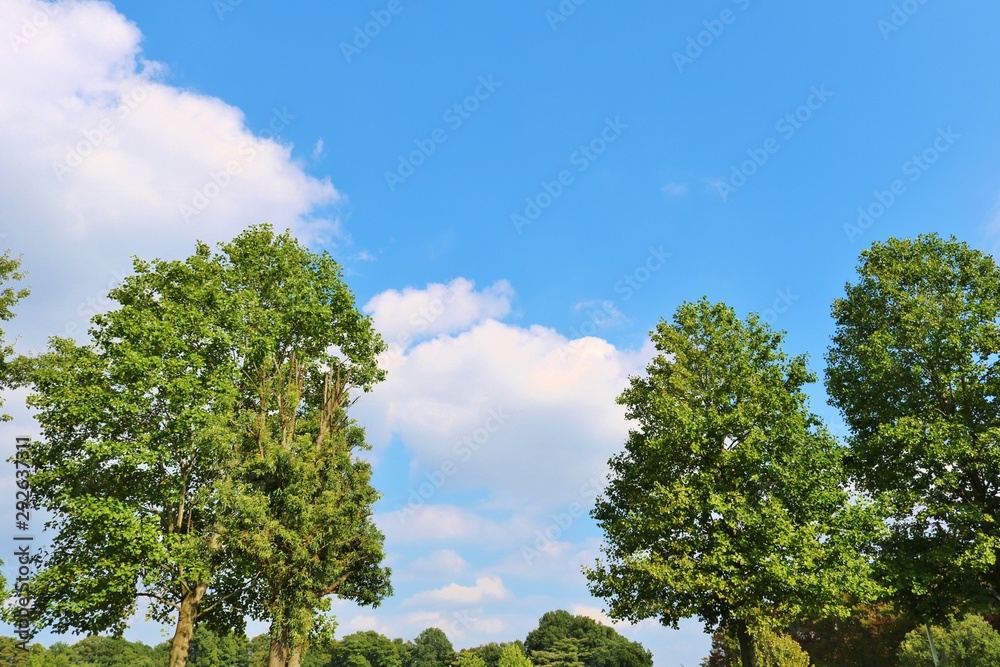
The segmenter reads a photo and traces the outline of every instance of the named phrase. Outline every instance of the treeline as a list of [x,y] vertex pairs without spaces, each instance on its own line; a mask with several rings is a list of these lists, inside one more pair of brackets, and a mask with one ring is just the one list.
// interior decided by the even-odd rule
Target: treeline
[[[592,513],[605,537],[601,557],[585,571],[592,594],[605,601],[610,618],[635,622],[650,618],[669,626],[696,617],[718,638],[708,664],[777,667],[843,665],[868,652],[867,665],[994,665],[995,630],[987,623],[1000,609],[1000,270],[993,256],[932,234],[874,243],[860,258],[856,279],[832,305],[833,336],[825,357],[825,389],[847,425],[847,437],[837,439],[807,404],[808,387],[819,379],[804,356],[784,352],[784,336],[753,312],[743,319],[727,304],[706,299],[683,303],[650,334],[658,354],[618,399],[633,427]],[[564,618],[558,639],[456,653],[439,630],[410,643],[361,634],[330,644],[327,612],[334,596],[374,606],[392,594],[381,534],[372,520],[371,466],[355,454],[369,445],[347,411],[356,397],[385,378],[377,362],[386,345],[356,307],[338,264],[265,225],[249,229],[214,253],[202,243],[186,261],[135,261],[135,273],[108,294],[117,309],[93,317],[87,343],[55,338],[43,354],[19,358],[0,341],[0,386],[25,386],[44,438],[18,448],[17,466],[31,468],[30,499],[20,511],[45,510],[56,528],[50,549],[18,561],[39,566],[28,589],[19,577],[15,593],[22,606],[5,612],[23,640],[41,629],[120,635],[144,598],[154,620],[174,623],[168,666],[183,667],[200,651],[220,666],[230,648],[249,662],[267,650],[268,666],[428,667],[457,661],[463,667],[609,667],[648,664],[648,658],[623,644],[593,642],[596,625]],[[203,627],[242,633],[247,616],[270,623],[268,638],[249,641],[216,636],[213,650]],[[27,292],[11,287],[0,290],[0,322]],[[21,279],[18,260],[0,256],[0,284]],[[158,656],[134,655],[133,665]]]
[[[302,654],[301,667],[524,667],[529,664],[539,667],[652,667],[652,655],[638,643],[628,640],[613,629],[588,618],[560,610],[546,613],[525,639],[504,643],[490,643],[456,652],[446,633],[437,628],[427,628],[413,640],[391,639],[375,631],[356,632],[337,639],[315,641]],[[15,638],[0,637],[0,665],[20,667],[164,667],[169,663],[170,643],[164,642],[154,647],[113,637],[90,636],[71,645],[59,641],[48,648],[37,643],[27,651],[17,647]],[[191,667],[266,667],[269,659],[269,636],[261,635],[253,639],[233,634],[220,635],[201,624],[193,633],[187,664]]]

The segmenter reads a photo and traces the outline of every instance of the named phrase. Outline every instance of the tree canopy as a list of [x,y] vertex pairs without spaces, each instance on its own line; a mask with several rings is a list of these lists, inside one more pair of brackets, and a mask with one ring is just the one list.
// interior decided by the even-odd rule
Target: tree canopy
[[196,621],[241,630],[246,610],[272,620],[272,648],[293,664],[318,620],[324,597],[334,592],[371,604],[388,592],[388,570],[381,567],[382,537],[370,522],[370,505],[378,496],[369,486],[370,468],[352,455],[364,443],[361,431],[345,416],[349,388],[367,389],[382,378],[375,356],[385,347],[341,280],[341,269],[326,253],[312,254],[291,237],[264,225],[250,228],[214,254],[202,243],[186,261],[134,261],[135,273],[109,294],[121,307],[93,318],[88,345],[58,338],[30,365],[31,397],[45,438],[30,445],[36,505],[51,512],[57,533],[34,582],[36,628],[51,624],[57,631],[122,632],[140,597],[149,600],[152,617],[163,621],[176,612],[176,630],[171,645],[171,667],[184,665]]
[[[10,321],[14,316],[13,307],[22,299],[29,295],[29,290],[25,287],[18,287],[16,283],[24,278],[25,274],[19,270],[21,262],[19,258],[13,258],[8,250],[0,258],[0,304],[0,322]],[[13,384],[16,375],[11,367],[11,358],[14,351],[13,346],[6,341],[4,331],[0,327],[0,388],[10,388]],[[11,416],[4,414],[0,414],[0,421],[8,421]],[[0,409],[3,405],[3,400],[0,396]]]
[[844,452],[807,407],[803,386],[815,379],[802,356],[789,358],[780,348],[782,337],[753,315],[743,322],[728,306],[703,300],[678,307],[671,324],[662,320],[652,335],[658,354],[648,366],[646,377],[633,377],[619,400],[634,423],[623,452],[611,458],[609,484],[592,513],[606,535],[605,559],[586,571],[593,594],[608,600],[610,617],[636,622],[650,616],[674,627],[680,619],[697,615],[709,631],[725,627],[738,636],[745,667],[755,664],[753,633],[780,626],[807,613],[821,616],[847,613],[839,594],[845,591],[867,594],[867,567],[857,548],[873,525],[861,507],[850,506],[842,463]]
[[955,240],[931,234],[911,240],[890,239],[862,252],[858,278],[832,306],[837,328],[827,358],[827,390],[850,429],[849,469],[859,488],[875,497],[890,521],[891,536],[881,544],[880,572],[903,605],[923,619],[944,620],[956,606],[987,606],[1000,600],[1000,459],[1000,271],[992,257]]
[[536,667],[546,666],[587,667],[652,667],[652,655],[639,644],[626,639],[615,630],[588,617],[571,614],[563,609],[545,613],[539,621],[539,626],[530,632],[525,640],[526,653]]

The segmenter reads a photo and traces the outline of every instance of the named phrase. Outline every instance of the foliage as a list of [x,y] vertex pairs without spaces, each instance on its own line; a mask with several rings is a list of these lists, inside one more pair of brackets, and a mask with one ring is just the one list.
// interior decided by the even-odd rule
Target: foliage
[[218,629],[242,629],[246,612],[272,620],[272,642],[286,651],[299,651],[324,628],[321,613],[331,593],[372,604],[389,592],[388,570],[381,567],[382,537],[370,520],[370,505],[378,496],[369,484],[370,466],[351,455],[365,445],[362,432],[345,417],[349,388],[367,389],[383,376],[374,359],[384,346],[342,282],[340,267],[326,254],[311,254],[287,234],[277,236],[265,225],[248,229],[214,255],[201,243],[187,261],[135,261],[135,273],[109,294],[121,307],[93,318],[90,346],[58,338],[28,371],[45,439],[28,451],[35,474],[36,503],[53,513],[57,534],[34,583],[36,628],[49,623],[58,631],[121,632],[140,595],[150,600],[153,618],[162,621],[178,610],[171,665],[181,665],[195,624],[200,620]]
[[449,667],[456,661],[456,655],[452,644],[443,631],[437,628],[428,628],[421,632],[414,641],[414,647],[410,656],[410,661],[406,667]]
[[[763,631],[755,637],[756,657],[759,667],[811,667],[810,657],[797,641],[788,635],[769,631]],[[736,638],[722,630],[713,633],[712,648],[709,656],[702,660],[701,667],[735,667],[741,663],[739,643]]]
[[19,667],[36,667],[29,662],[30,653],[19,646],[18,640],[8,637],[0,637],[0,665],[7,665]]
[[[392,639],[392,641],[403,667],[409,667],[412,657],[413,650],[415,647],[413,642],[399,638]],[[495,665],[490,666],[495,667]]]
[[[29,292],[28,288],[19,288],[10,283],[23,279],[25,274],[20,271],[20,258],[12,258],[8,250],[0,258],[0,314],[0,322],[10,321],[14,316],[12,309],[20,300],[28,296]],[[0,388],[9,388],[17,384],[15,378],[17,374],[11,366],[10,358],[13,353],[13,347],[5,341],[4,331],[0,328]],[[8,421],[11,416],[4,414],[0,414],[0,421]],[[0,409],[3,405],[2,396],[0,398]]]
[[851,431],[849,467],[860,489],[874,495],[891,521],[892,534],[882,545],[880,573],[902,603],[923,619],[941,620],[956,606],[985,606],[1000,595],[1000,529],[995,518],[1000,515],[1000,277],[1000,270],[992,257],[955,240],[927,234],[914,240],[891,239],[862,252],[857,281],[832,306],[837,327],[828,356],[827,387],[832,403],[840,410]]
[[[508,643],[489,642],[469,650],[473,652],[485,662],[487,667],[498,667],[499,661],[504,649]],[[523,652],[524,648],[523,644],[518,640],[516,643],[520,644]],[[404,665],[408,664],[404,660]]]
[[[11,257],[9,251],[0,256],[0,314],[0,322],[10,321],[14,316],[12,309],[15,304],[29,294],[29,290],[25,288],[18,288],[8,283],[20,280],[24,277],[24,273],[20,272],[20,259]],[[6,343],[4,331],[0,327],[0,390],[20,385],[19,374],[12,366],[9,358],[13,353],[13,346]],[[6,578],[0,572],[0,595],[5,599],[8,595]],[[10,415],[0,412],[0,421],[10,421]],[[0,408],[3,408],[3,397],[0,395]]]
[[392,640],[374,631],[364,631],[347,635],[332,647],[329,665],[344,665],[351,664],[351,659],[359,657],[364,658],[366,664],[372,667],[403,667],[397,650]]
[[255,637],[249,642],[250,667],[268,667],[270,647],[270,639],[268,634],[263,634]]
[[210,582],[222,564],[215,486],[232,464],[240,370],[231,352],[232,316],[207,247],[201,245],[186,262],[135,261],[135,273],[109,294],[121,307],[92,319],[91,344],[79,345],[68,339],[51,339],[49,351],[32,361],[27,372],[34,389],[28,402],[35,407],[44,438],[29,445],[28,458],[34,470],[32,499],[54,517],[47,526],[58,530],[33,582],[35,627],[50,626],[58,632],[120,633],[135,612],[138,596],[148,599],[150,616],[164,623],[179,607],[178,632],[184,615],[191,630]]
[[588,655],[581,639],[567,637],[559,639],[552,643],[548,649],[539,649],[532,652],[529,657],[533,664],[537,667],[586,667],[583,658]]
[[515,643],[509,643],[504,648],[498,662],[498,667],[533,667],[533,664],[519,644]]
[[753,315],[741,322],[730,307],[701,301],[680,306],[671,324],[661,322],[651,336],[659,353],[647,368],[647,377],[635,377],[619,399],[638,426],[629,435],[624,452],[612,458],[610,483],[592,513],[606,534],[605,560],[587,571],[592,593],[607,600],[611,617],[635,622],[652,616],[673,627],[681,619],[697,615],[710,631],[725,625],[735,632],[750,663],[751,631],[777,629],[803,615],[845,615],[844,591],[864,596],[872,594],[866,563],[857,549],[876,525],[863,505],[850,505],[842,463],[843,451],[807,407],[803,387],[814,379],[803,357],[788,358],[780,349],[782,337]]
[[739,647],[737,641],[722,629],[718,629],[713,633],[711,647],[709,655],[702,659],[701,667],[736,667],[740,662]]
[[[978,615],[970,614],[960,620],[951,620],[946,627],[932,626],[931,632],[940,662],[940,667],[983,667],[989,665],[1000,665],[1000,634]],[[923,667],[932,664],[929,644],[925,628],[917,628],[907,634],[899,649],[899,663],[901,667]]]
[[353,296],[341,280],[341,268],[326,254],[314,255],[285,234],[276,238],[267,227],[252,228],[222,248],[223,285],[253,330],[241,348],[245,382],[241,395],[244,429],[239,449],[242,461],[222,489],[222,505],[227,508],[226,537],[237,562],[246,568],[244,579],[254,577],[259,581],[249,601],[251,614],[271,621],[271,651],[278,651],[280,662],[294,664],[308,643],[331,631],[320,612],[328,609],[330,594],[373,606],[391,592],[388,569],[383,567],[383,537],[371,520],[371,505],[380,497],[370,484],[371,464],[354,456],[358,450],[368,449],[363,430],[347,417],[351,389],[366,390],[385,375],[377,368],[376,355],[385,347],[367,318],[356,309]]
[[89,636],[71,646],[61,643],[54,644],[44,655],[43,661],[37,663],[42,667],[163,667],[166,663],[166,657],[163,651],[148,646],[140,642],[132,642],[119,638],[95,636]]
[[227,633],[221,636],[213,632],[206,625],[200,625],[195,629],[192,639],[187,663],[188,667],[250,667],[250,647],[245,637]]
[[898,663],[898,648],[905,635],[916,626],[916,622],[911,616],[901,613],[891,605],[884,603],[853,605],[850,617],[800,621],[787,629],[805,649],[816,667],[868,667],[873,664],[885,667],[896,667]]
[[540,619],[538,628],[530,632],[525,641],[526,654],[536,666],[563,665],[571,667],[652,667],[652,655],[638,643],[630,641],[611,628],[585,616],[573,615],[563,610],[546,612]]
[[757,639],[756,645],[758,653],[758,659],[760,667],[810,667],[810,660],[808,655],[796,641],[788,635],[771,632],[763,632]]
[[457,663],[457,667],[487,667],[487,663],[478,655],[474,652],[470,651],[462,651],[458,656]]

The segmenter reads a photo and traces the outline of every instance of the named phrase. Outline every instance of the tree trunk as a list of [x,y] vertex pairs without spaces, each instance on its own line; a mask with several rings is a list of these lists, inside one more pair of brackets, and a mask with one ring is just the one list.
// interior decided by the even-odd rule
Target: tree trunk
[[749,631],[746,620],[737,620],[734,624],[736,634],[739,644],[741,657],[742,667],[757,667],[757,658],[756,654],[755,643]]
[[283,634],[277,626],[276,622],[272,622],[269,635],[270,639],[270,646],[268,667],[287,667],[287,658],[288,654],[287,643],[284,638]]
[[207,584],[196,583],[194,588],[188,588],[182,598],[175,633],[170,643],[169,667],[185,667],[187,660],[199,605],[207,589]]
[[292,649],[287,663],[287,667],[300,667],[301,661],[302,647],[297,647]]

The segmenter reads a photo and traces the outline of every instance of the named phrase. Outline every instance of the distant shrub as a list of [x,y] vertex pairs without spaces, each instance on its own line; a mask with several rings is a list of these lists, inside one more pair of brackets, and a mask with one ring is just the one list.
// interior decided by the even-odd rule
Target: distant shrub
[[793,638],[785,634],[767,633],[758,638],[757,643],[759,667],[810,667],[810,662],[809,656]]
[[[1000,635],[980,616],[970,614],[960,620],[954,620],[946,627],[932,627],[931,632],[937,651],[941,667],[983,667],[1000,665]],[[899,649],[899,658],[901,667],[926,667],[933,664],[925,628],[918,628],[906,635]]]
[[[784,634],[769,632],[757,636],[757,658],[759,667],[810,667],[810,657],[793,638]],[[735,639],[720,631],[713,636],[712,653],[701,662],[701,667],[740,667],[741,663],[738,643]]]

